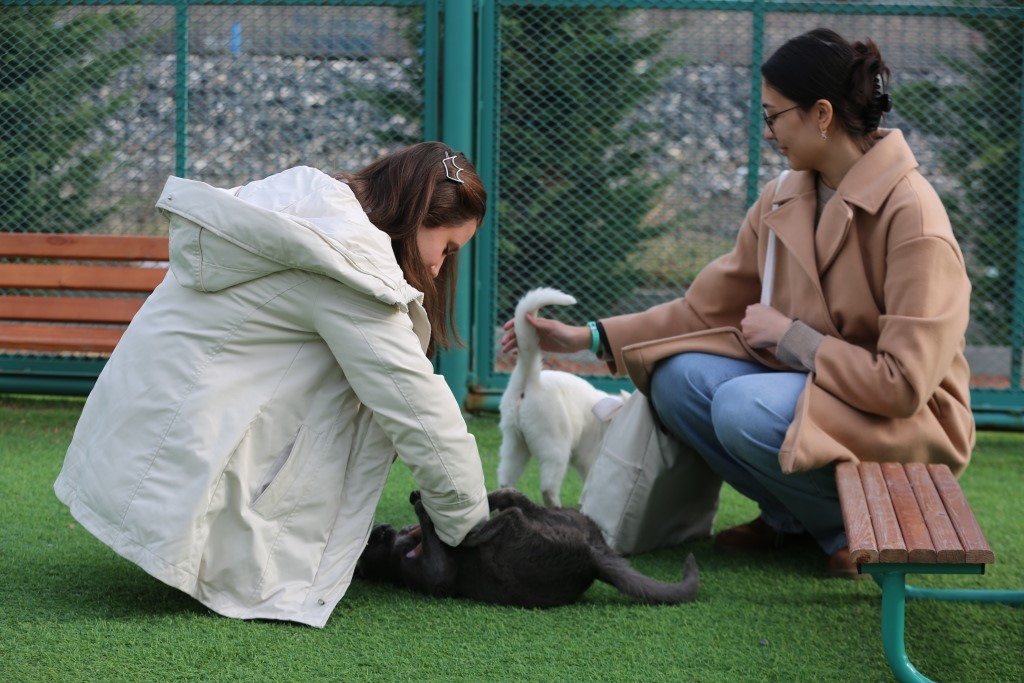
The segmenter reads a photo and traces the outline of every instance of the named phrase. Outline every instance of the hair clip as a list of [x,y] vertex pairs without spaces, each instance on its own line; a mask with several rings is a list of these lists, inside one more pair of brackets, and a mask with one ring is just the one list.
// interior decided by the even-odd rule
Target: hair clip
[[451,154],[443,159],[443,165],[445,169],[447,179],[464,185],[464,181],[458,175],[465,170],[456,164],[456,160],[458,153],[450,150]]
[[893,101],[891,95],[887,92],[883,92],[883,81],[881,73],[876,75],[875,91],[874,95],[881,114],[890,111],[893,105]]

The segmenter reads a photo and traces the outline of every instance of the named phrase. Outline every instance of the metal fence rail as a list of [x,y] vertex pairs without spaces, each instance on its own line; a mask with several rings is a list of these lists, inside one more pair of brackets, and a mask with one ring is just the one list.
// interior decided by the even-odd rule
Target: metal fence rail
[[[904,130],[925,174],[946,200],[975,285],[968,350],[979,425],[1023,427],[1022,356],[1024,328],[1024,199],[1023,109],[1024,2],[784,2],[768,0],[234,0],[159,0],[125,1],[1,0],[0,40],[5,54],[0,86],[0,230],[160,233],[166,228],[151,206],[167,174],[183,175],[227,187],[301,163],[332,171],[351,169],[414,139],[442,139],[471,154],[487,183],[493,207],[464,267],[458,324],[470,347],[442,356],[438,366],[469,407],[495,409],[511,361],[497,353],[498,332],[519,295],[533,286],[556,285],[578,296],[580,305],[558,314],[574,321],[633,310],[680,295],[702,265],[729,248],[746,208],[785,162],[762,137],[759,65],[783,40],[818,25],[832,26],[850,39],[874,38],[893,71],[895,108],[884,124]],[[623,386],[587,355],[552,359],[609,387]]]

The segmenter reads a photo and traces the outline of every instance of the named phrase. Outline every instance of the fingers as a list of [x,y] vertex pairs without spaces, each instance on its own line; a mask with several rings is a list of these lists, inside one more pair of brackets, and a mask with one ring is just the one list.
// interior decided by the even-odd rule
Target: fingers
[[504,333],[500,341],[501,352],[506,354],[515,352],[517,349],[517,340],[514,327],[514,320],[508,320],[503,327]]

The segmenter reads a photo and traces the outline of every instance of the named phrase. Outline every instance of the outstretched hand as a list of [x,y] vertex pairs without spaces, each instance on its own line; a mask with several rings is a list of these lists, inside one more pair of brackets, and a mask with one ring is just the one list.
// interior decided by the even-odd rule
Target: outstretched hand
[[[534,313],[528,313],[526,317],[527,322],[535,328],[538,334],[539,348],[543,351],[559,353],[568,353],[586,350],[590,345],[591,334],[588,326],[573,326],[553,319],[537,317]],[[508,320],[503,327],[505,332],[501,340],[501,348],[503,353],[512,353],[518,349],[518,345],[514,325],[514,320]]]

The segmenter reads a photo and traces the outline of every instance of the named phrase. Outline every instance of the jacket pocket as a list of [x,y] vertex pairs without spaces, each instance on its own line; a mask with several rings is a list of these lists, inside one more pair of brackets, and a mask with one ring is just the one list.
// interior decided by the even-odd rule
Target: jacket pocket
[[302,469],[304,457],[315,443],[319,435],[311,430],[305,425],[301,425],[294,440],[289,446],[285,447],[268,469],[256,492],[251,504],[252,509],[265,518],[271,517],[274,511],[280,509],[281,502],[286,500]]

